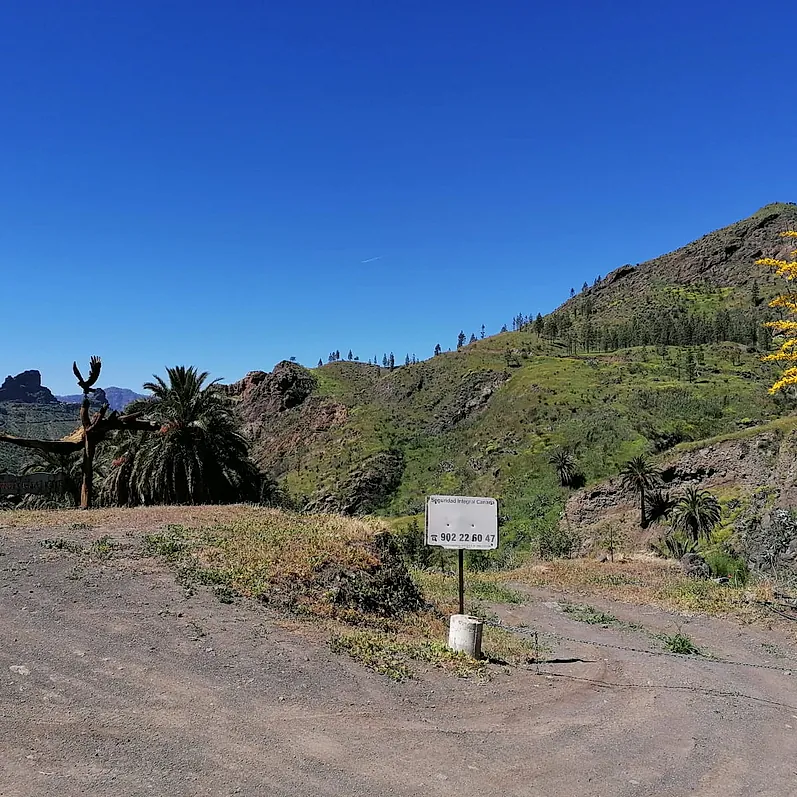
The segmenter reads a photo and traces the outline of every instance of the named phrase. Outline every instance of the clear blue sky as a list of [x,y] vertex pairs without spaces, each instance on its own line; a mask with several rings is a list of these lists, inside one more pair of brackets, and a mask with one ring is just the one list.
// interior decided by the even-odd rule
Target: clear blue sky
[[627,262],[643,261],[744,216],[769,202],[797,200],[794,83],[797,6],[794,2],[567,0],[548,3],[458,0],[230,2],[7,0],[0,13],[0,259],[2,294],[0,376],[36,366],[55,392],[74,392],[70,363],[98,352],[106,363],[103,383],[135,387],[168,364],[195,364],[229,381],[293,355],[309,366],[335,348],[367,358],[389,351],[429,356],[436,342],[454,347],[458,330],[495,332],[517,312],[549,311],[574,287]]

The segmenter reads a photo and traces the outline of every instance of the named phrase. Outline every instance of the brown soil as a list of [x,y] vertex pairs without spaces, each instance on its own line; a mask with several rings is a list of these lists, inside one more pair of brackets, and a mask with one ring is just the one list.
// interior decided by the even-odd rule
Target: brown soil
[[[139,556],[139,533],[115,528],[75,531],[6,527],[0,534],[0,793],[6,797],[46,795],[353,795],[582,795],[599,796],[763,795],[789,797],[797,787],[797,648],[786,633],[714,619],[680,617],[657,609],[590,600],[591,604],[644,628],[587,625],[562,612],[561,595],[537,590],[523,606],[494,608],[505,623],[538,629],[548,660],[524,670],[491,665],[492,679],[486,684],[431,672],[399,685],[329,651],[320,633],[306,625],[293,626],[250,602],[226,605],[204,590],[190,596],[160,562]],[[41,539],[61,536],[89,542],[107,532],[126,546],[105,562],[40,546]],[[671,632],[678,626],[714,658],[665,655],[651,632]]]

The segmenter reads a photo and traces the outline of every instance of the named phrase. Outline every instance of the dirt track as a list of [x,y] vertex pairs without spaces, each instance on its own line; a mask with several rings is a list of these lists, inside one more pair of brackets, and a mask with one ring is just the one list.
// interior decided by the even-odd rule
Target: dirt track
[[[528,671],[495,669],[492,681],[482,685],[433,672],[399,685],[332,653],[310,629],[289,629],[252,604],[225,605],[205,592],[187,597],[168,570],[153,560],[117,555],[104,564],[82,565],[83,557],[42,548],[39,542],[53,531],[7,530],[0,533],[0,788],[3,797],[47,795],[480,795],[657,795],[768,795],[786,797],[797,793],[797,650],[782,633],[742,628],[731,622],[695,618],[683,628],[712,655],[739,663],[639,653],[626,648],[658,650],[645,632],[585,625],[565,615],[543,591],[521,607],[496,608],[503,619],[583,642],[545,637],[550,661]],[[673,628],[673,616],[663,611],[592,602],[652,630]],[[96,531],[69,531],[69,537],[98,538]],[[133,551],[137,540],[118,534]]]

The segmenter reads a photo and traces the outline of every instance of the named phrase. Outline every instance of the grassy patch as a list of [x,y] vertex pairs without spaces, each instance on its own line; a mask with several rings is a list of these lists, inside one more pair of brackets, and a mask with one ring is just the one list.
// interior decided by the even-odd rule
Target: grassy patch
[[534,587],[543,587],[566,590],[570,594],[595,595],[634,604],[651,605],[670,610],[719,616],[734,616],[747,622],[764,617],[757,601],[771,599],[771,587],[764,582],[746,585],[720,584],[685,577],[677,566],[670,562],[654,560],[645,560],[622,563],[600,563],[590,560],[561,560],[551,562],[532,564],[499,576],[508,581]]
[[601,611],[590,605],[582,604],[563,603],[561,606],[563,612],[576,621],[592,625],[601,625],[605,626],[617,624],[620,622],[615,616]]
[[174,524],[145,538],[145,550],[165,557],[178,571],[183,583],[213,586],[228,599],[232,595],[247,596],[304,614],[320,617],[336,617],[353,622],[366,622],[372,617],[393,617],[423,608],[422,597],[392,545],[384,524],[335,516],[306,516],[264,509],[245,512],[233,522],[211,526],[188,527]]
[[338,630],[331,635],[330,644],[334,651],[347,654],[360,663],[397,681],[415,677],[419,666],[426,664],[463,678],[475,676],[483,679],[489,677],[488,664],[493,663],[524,665],[538,660],[546,650],[530,638],[520,637],[500,627],[485,625],[483,633],[483,658],[479,660],[450,650],[443,641],[447,634],[446,623],[439,617],[428,616],[413,624],[408,624],[399,634],[374,629]]
[[[480,601],[504,604],[521,604],[523,599],[521,593],[505,585],[496,574],[469,572],[465,574],[465,596],[467,605]],[[413,577],[427,597],[447,607],[453,607],[458,600],[458,580],[456,575],[423,570],[413,570]]]
[[482,660],[475,660],[464,654],[450,651],[442,641],[400,639],[394,635],[372,630],[358,630],[352,632],[333,635],[329,643],[334,651],[345,653],[369,668],[398,681],[413,677],[415,673],[412,663],[423,662],[444,669],[460,677],[486,674],[486,662]]
[[702,655],[701,651],[695,644],[689,636],[684,634],[679,630],[674,634],[661,636],[660,638],[669,652],[680,655]]

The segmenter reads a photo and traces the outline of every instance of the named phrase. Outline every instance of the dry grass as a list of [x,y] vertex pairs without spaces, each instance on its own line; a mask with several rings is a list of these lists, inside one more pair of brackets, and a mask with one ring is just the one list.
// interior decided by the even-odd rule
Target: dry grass
[[530,587],[544,587],[566,591],[569,596],[599,596],[632,604],[649,605],[675,611],[716,616],[731,616],[749,622],[759,619],[764,616],[756,601],[772,599],[771,586],[764,582],[738,587],[684,577],[676,563],[668,561],[641,558],[620,563],[602,563],[592,560],[565,560],[529,564],[519,569],[502,574],[502,579],[509,583]]
[[0,510],[0,529],[6,530],[19,529],[67,529],[76,524],[80,524],[85,528],[110,528],[124,531],[133,530],[143,531],[154,530],[165,524],[210,525],[255,517],[270,510],[248,505],[225,505],[221,506],[166,506],[126,508],[122,507],[104,508],[81,511],[73,509],[57,510]]
[[[309,516],[266,510],[237,516],[232,522],[209,526],[190,527],[172,524],[146,538],[150,549],[172,561],[184,581],[207,584],[225,592],[256,598],[321,622],[335,650],[347,654],[372,669],[396,679],[411,677],[418,662],[437,667],[462,677],[487,675],[487,660],[477,661],[451,652],[445,646],[448,614],[454,613],[454,595],[438,576],[415,574],[421,588],[432,584],[435,588],[426,593],[426,605],[413,605],[412,592],[417,589],[402,562],[378,544],[386,526],[380,521],[317,515]],[[532,661],[536,653],[530,643],[498,628],[486,627],[482,646],[488,660],[518,664]],[[474,578],[479,596],[496,601],[519,602],[519,594],[498,583],[496,577],[479,575]],[[362,573],[376,576],[370,583],[361,580]]]

